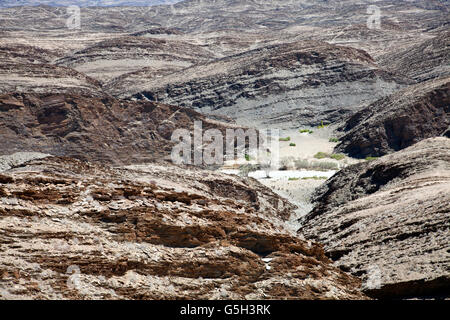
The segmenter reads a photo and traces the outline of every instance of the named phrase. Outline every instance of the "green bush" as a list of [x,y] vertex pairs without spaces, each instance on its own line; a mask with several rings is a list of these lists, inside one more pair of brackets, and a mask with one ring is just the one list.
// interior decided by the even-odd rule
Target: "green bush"
[[334,159],[339,161],[345,158],[345,155],[343,154],[333,154],[329,156],[332,159]]
[[330,124],[324,124],[323,120],[322,122],[321,120],[321,124],[317,126],[318,129],[322,129],[328,126]]
[[296,144],[294,143],[290,143],[291,148],[292,147],[296,147]]
[[312,130],[306,129],[302,129],[298,131],[301,133],[307,133],[311,134],[314,132]]
[[345,155],[343,154],[330,154],[323,152],[319,152],[314,155],[314,158],[319,159],[329,158],[340,161],[341,159],[342,161],[345,157]]
[[330,157],[328,156],[330,155],[324,152],[319,152],[315,154],[314,157],[314,158],[318,159],[322,159]]
[[338,143],[340,142],[338,138],[331,138],[330,137],[329,142]]
[[245,159],[246,161],[250,161],[251,159],[250,155],[246,154],[245,155]]
[[296,159],[298,160],[294,160],[294,164],[297,169],[308,169],[310,168],[310,164],[308,160]]
[[378,159],[378,157],[373,157],[369,156],[364,159],[367,161],[373,161]]
[[252,172],[257,171],[257,166],[250,164],[246,164],[239,167],[239,175],[243,177],[248,177],[249,173]]
[[289,141],[292,139],[289,137],[285,137],[287,138],[280,138],[279,141]]
[[305,177],[301,179],[303,180],[326,180],[329,178],[322,176],[314,176],[312,177]]
[[297,178],[292,177],[287,180],[292,181],[297,181],[301,179]]

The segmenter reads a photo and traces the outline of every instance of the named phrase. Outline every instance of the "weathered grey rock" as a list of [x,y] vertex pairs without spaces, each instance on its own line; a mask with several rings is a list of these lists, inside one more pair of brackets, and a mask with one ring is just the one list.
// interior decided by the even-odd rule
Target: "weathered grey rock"
[[427,40],[420,44],[416,44],[401,51],[384,55],[378,59],[380,65],[387,69],[406,76],[420,82],[426,81],[432,79],[441,78],[450,76],[450,32],[443,31],[431,39]]
[[188,68],[160,77],[154,77],[145,82],[137,82],[117,97],[156,101],[193,108],[202,112],[230,116],[240,124],[265,126],[270,125],[284,125],[297,128],[301,125],[319,125],[321,121],[334,122],[342,120],[346,114],[356,111],[364,104],[378,99],[401,88],[409,82],[378,68],[372,58],[364,51],[351,48],[331,45],[323,42],[302,41],[265,47]]
[[335,265],[362,278],[364,282],[364,292],[373,297],[382,298],[442,297],[450,295],[450,139],[443,137],[424,140],[406,149],[383,157],[377,160],[354,165],[341,170],[322,187],[318,189],[315,199],[316,208],[303,219],[299,233],[324,244],[327,255],[335,261]]
[[34,152],[19,152],[9,155],[0,155],[0,172],[8,170],[14,167],[19,166],[31,160],[44,158],[50,156],[49,154],[46,154]]
[[379,100],[368,106],[346,120],[340,130],[344,131],[344,135],[340,139],[341,143],[336,148],[336,152],[345,152],[354,157],[381,156],[407,147],[423,139],[443,135],[450,124],[450,77],[432,80],[411,86],[388,97]]

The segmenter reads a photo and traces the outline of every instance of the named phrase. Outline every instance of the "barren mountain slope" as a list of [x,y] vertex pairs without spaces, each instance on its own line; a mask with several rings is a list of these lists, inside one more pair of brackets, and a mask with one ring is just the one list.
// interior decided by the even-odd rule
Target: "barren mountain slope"
[[320,42],[305,41],[264,47],[204,64],[195,66],[158,78],[154,78],[131,87],[125,92],[117,92],[112,88],[111,94],[121,97],[131,96],[135,99],[157,101],[194,108],[203,112],[230,116],[242,123],[251,123],[255,125],[275,125],[284,124],[296,127],[301,124],[317,125],[324,121],[334,122],[341,119],[346,113],[357,110],[362,104],[374,100],[398,89],[407,83],[394,75],[379,69],[368,54],[360,50],[344,47],[339,47]]
[[202,121],[204,129],[214,128],[225,131],[230,125],[211,120],[193,110],[150,102],[141,103],[122,101],[107,97],[101,98],[96,98],[73,95],[37,94],[10,94],[0,96],[0,133],[2,140],[0,147],[0,154],[7,154],[23,151],[31,151],[118,164],[138,163],[168,159],[172,150],[171,136],[174,130],[182,128],[193,129],[193,122],[197,120]]
[[40,93],[44,92],[63,93],[75,93],[96,96],[104,95],[100,86],[99,82],[89,77],[82,73],[66,67],[56,66],[50,63],[55,57],[53,52],[32,46],[22,45],[18,44],[16,45],[4,45],[0,46],[0,93],[17,92],[33,92]]
[[[36,5],[31,0],[0,0],[0,299],[314,299],[433,298],[450,297],[450,144],[449,1],[437,0],[184,0],[174,5],[140,6],[163,0],[118,0],[130,6],[114,7],[110,0],[44,0],[45,6],[3,8],[12,5]],[[193,133],[193,121],[202,120],[203,130],[248,127],[284,129],[280,152],[287,162],[304,167],[339,165],[343,169],[327,180],[335,171],[296,181],[290,171],[279,172],[284,178],[262,180],[271,190],[254,180],[189,166],[176,166],[170,162],[172,132],[183,127]],[[69,4],[81,5],[80,28],[71,24]],[[334,151],[354,157],[384,156],[369,162],[330,154]],[[312,133],[298,131],[321,124],[333,124]],[[314,155],[320,151],[336,158],[317,160]],[[312,205],[309,198],[315,186],[320,185]],[[378,9],[380,26],[370,25]]]
[[317,190],[315,201],[316,205],[312,212],[306,216],[299,232],[309,238],[324,244],[327,255],[331,257],[339,267],[361,277],[364,281],[364,292],[373,297],[382,298],[441,297],[450,296],[450,247],[449,243],[450,185],[450,139],[441,137],[424,140],[408,148],[373,161],[350,166],[342,170],[333,177],[322,187]]
[[450,76],[450,31],[444,32],[444,31],[436,37],[414,46],[408,48],[402,51],[394,53],[390,53],[379,58],[379,64],[389,70],[393,70],[399,74],[402,74],[420,82],[432,79],[446,77]]
[[194,64],[211,61],[215,58],[214,54],[200,46],[181,41],[145,37],[143,36],[129,36],[125,37],[110,39],[97,43],[93,46],[78,51],[56,61],[55,64],[62,65],[73,68],[90,76],[96,79],[104,81],[128,73],[137,71],[146,67],[150,67],[159,70],[170,69],[174,71],[188,67]]
[[408,87],[390,96],[377,101],[347,119],[341,129],[346,133],[340,138],[341,142],[336,148],[336,152],[345,152],[355,157],[378,156],[400,150],[426,138],[440,136],[445,132],[450,125],[450,78],[433,80]]
[[[101,31],[126,32],[139,31],[152,27],[160,27],[177,28],[185,32],[206,32],[230,29],[246,31],[251,30],[259,30],[263,32],[270,30],[280,30],[294,26],[303,26],[307,25],[327,29],[333,26],[345,26],[366,23],[369,16],[368,6],[376,6],[381,10],[383,21],[396,21],[412,30],[433,30],[448,22],[448,2],[441,0],[416,0],[412,1],[386,0],[363,0],[356,2],[352,0],[335,0],[303,1],[281,0],[262,1],[252,0],[191,0],[178,3],[172,6],[158,6],[142,7],[138,6],[120,7],[99,7],[81,8],[82,22],[85,31]],[[59,8],[44,6],[30,9],[21,7],[4,9],[0,13],[0,17],[4,22],[4,28],[10,30],[31,29],[42,30],[49,29],[64,28],[69,15],[65,5],[61,4]],[[39,10],[39,16],[35,13]]]
[[183,169],[178,167],[149,165],[125,169],[111,169],[65,158],[48,158],[34,161],[0,175],[0,213],[2,217],[0,221],[0,298],[64,299],[329,299],[348,299],[365,298],[359,293],[360,281],[331,266],[320,246],[297,237],[285,228],[284,222],[292,211],[292,205],[255,181],[205,171]]
[[35,46],[27,45],[19,43],[9,44],[11,43],[0,43],[0,60],[3,65],[7,62],[12,63],[22,63],[26,64],[30,63],[41,64],[50,63],[58,56],[50,50],[46,50]]

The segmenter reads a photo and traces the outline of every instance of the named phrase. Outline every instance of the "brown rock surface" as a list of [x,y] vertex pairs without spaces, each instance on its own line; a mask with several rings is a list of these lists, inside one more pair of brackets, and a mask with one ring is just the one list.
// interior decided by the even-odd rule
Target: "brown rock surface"
[[303,240],[287,228],[285,223],[293,209],[292,205],[257,182],[196,169],[189,170],[171,166],[146,165],[117,169],[102,167],[67,158],[51,157],[30,162],[0,174],[0,251],[0,298],[65,299],[250,299],[348,299],[365,298],[359,292],[360,281],[332,266],[319,245]]
[[443,137],[424,140],[404,150],[383,157],[377,160],[354,165],[341,170],[322,187],[318,189],[315,199],[316,206],[303,220],[299,232],[309,238],[324,244],[326,253],[335,261],[335,265],[364,279],[364,292],[373,297],[382,298],[441,297],[450,296],[450,244],[449,240],[450,222],[450,139]]
[[149,102],[141,102],[121,101],[110,97],[96,98],[76,95],[48,94],[14,94],[0,95],[0,134],[2,141],[0,145],[0,154],[8,154],[25,151],[30,152],[38,152],[117,164],[126,164],[147,162],[151,160],[161,160],[169,157],[173,146],[171,139],[172,132],[176,129],[184,128],[192,130],[194,121],[198,120],[203,122],[203,129],[215,128],[223,131],[231,125],[208,119],[204,116],[190,109]]
[[336,148],[337,152],[345,152],[354,157],[379,156],[403,149],[423,139],[443,135],[450,124],[450,77],[432,80],[409,87],[385,98],[379,100],[363,109],[347,119],[341,129],[346,133],[340,138],[341,142]]
[[71,68],[61,66],[57,66],[51,63],[56,57],[54,52],[33,46],[17,44],[2,44],[0,48],[0,94],[12,92],[32,92],[41,93],[45,92],[75,94],[80,94],[94,96],[100,96],[104,95],[99,82],[92,78]]

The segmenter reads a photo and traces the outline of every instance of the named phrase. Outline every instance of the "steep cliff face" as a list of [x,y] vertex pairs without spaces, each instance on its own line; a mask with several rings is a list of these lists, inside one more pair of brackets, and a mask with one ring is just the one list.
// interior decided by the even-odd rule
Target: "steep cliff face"
[[0,174],[0,247],[0,298],[66,299],[260,299],[348,299],[365,298],[359,291],[359,280],[333,267],[319,245],[302,239],[286,227],[285,221],[292,212],[293,206],[254,180],[228,176],[197,169],[184,169],[179,167],[151,165],[112,169],[67,158],[50,157],[31,161]]
[[450,273],[448,268],[450,263],[449,245],[450,183],[450,139],[441,137],[424,140],[408,148],[376,160],[347,167],[339,172],[317,191],[315,199],[316,206],[303,220],[299,233],[324,244],[326,253],[342,269],[362,278],[364,292],[373,297],[382,298],[442,297],[450,294]]
[[36,94],[16,94],[0,95],[0,133],[2,141],[0,145],[0,154],[7,154],[24,151],[31,151],[115,164],[128,164],[169,159],[173,145],[171,137],[174,130],[184,128],[193,131],[193,121],[202,121],[204,130],[214,128],[225,132],[231,125],[211,120],[193,110],[156,103],[122,101],[107,97],[97,98],[74,95]]
[[161,77],[150,79],[146,82],[138,83],[124,93],[110,92],[121,97],[130,97],[141,100],[159,101],[193,108],[205,112],[230,116],[239,122],[266,125],[288,125],[295,127],[301,124],[317,125],[324,121],[334,122],[342,119],[345,114],[356,110],[364,103],[373,101],[403,86],[407,82],[385,71],[379,69],[369,55],[363,51],[351,48],[334,46],[323,42],[303,41],[265,47],[188,68]]
[[350,117],[341,128],[345,133],[336,149],[339,152],[344,152],[356,157],[379,156],[403,149],[423,139],[443,135],[450,124],[450,77],[433,80],[409,87],[390,96],[379,100]]

